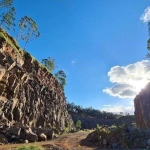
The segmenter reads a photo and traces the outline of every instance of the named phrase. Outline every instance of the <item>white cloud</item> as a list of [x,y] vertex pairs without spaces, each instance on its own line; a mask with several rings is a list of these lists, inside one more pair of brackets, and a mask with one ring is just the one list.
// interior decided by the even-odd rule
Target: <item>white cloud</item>
[[145,9],[143,14],[141,15],[140,20],[142,20],[144,22],[149,22],[150,20],[150,6]]
[[110,107],[112,105],[102,105],[105,107]]
[[141,89],[145,87],[145,86],[149,81],[150,72],[146,71],[146,67],[149,66],[150,66],[150,61],[148,60],[143,60],[143,61],[132,64],[130,64],[126,66],[116,66],[112,67],[108,73],[109,81],[116,84],[112,87],[108,87],[104,89],[103,88],[103,93],[104,92],[112,96],[115,96],[121,98],[134,98],[137,93],[140,92]]
[[106,106],[108,105],[103,105],[103,108],[100,110],[110,112],[118,114],[121,112],[126,113],[126,112],[130,114],[134,114],[134,106],[132,104],[128,106],[124,106],[122,105],[118,104],[116,105],[112,105]]
[[73,60],[70,62],[73,64],[75,64],[75,61]]

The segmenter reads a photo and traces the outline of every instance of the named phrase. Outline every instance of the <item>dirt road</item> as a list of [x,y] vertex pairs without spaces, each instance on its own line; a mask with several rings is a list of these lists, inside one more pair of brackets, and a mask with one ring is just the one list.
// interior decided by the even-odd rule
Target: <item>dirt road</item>
[[[50,147],[56,146],[59,147],[59,150],[67,149],[70,150],[94,150],[96,149],[96,145],[94,145],[89,141],[85,139],[87,136],[91,131],[89,130],[85,131],[81,131],[73,133],[65,134],[61,135],[57,138],[53,140],[44,142],[37,142],[36,144],[40,145],[44,147],[48,150],[48,149],[52,150],[53,150],[52,148],[50,149]],[[10,145],[2,145],[0,146],[0,150],[9,150],[10,148],[14,148],[18,147],[22,145],[25,145],[23,144],[12,144]]]

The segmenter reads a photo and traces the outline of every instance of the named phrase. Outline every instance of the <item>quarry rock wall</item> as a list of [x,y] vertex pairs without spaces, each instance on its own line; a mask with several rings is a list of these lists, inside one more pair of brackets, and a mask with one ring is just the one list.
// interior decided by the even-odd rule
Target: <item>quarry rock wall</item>
[[[3,37],[0,38],[0,123],[6,123],[11,125],[16,122],[20,122],[22,124],[26,124],[33,127],[39,127],[37,126],[48,127],[46,126],[56,127],[57,129],[61,129],[65,127],[72,126],[73,122],[67,110],[66,102],[64,92],[59,83],[52,74],[48,72],[46,68],[45,68],[36,60],[28,53],[23,51],[20,51],[19,47],[13,45],[15,43],[13,39],[8,35],[7,35],[10,40],[12,40],[12,45],[8,44]],[[6,32],[5,35],[6,37]]]
[[142,89],[140,93],[136,96],[134,100],[135,114],[135,120],[137,128],[150,128],[150,83],[148,83],[144,89]]

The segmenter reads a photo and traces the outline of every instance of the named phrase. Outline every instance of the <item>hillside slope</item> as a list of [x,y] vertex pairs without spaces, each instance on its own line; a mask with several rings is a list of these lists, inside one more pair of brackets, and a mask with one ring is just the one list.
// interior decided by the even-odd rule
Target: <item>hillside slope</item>
[[95,117],[93,116],[80,113],[70,112],[69,110],[69,113],[71,116],[74,122],[75,125],[77,121],[80,120],[82,125],[82,129],[92,129],[96,127],[98,125],[96,124],[102,125],[106,125],[110,126],[114,124],[118,126],[121,125],[125,124],[129,126],[132,126],[135,122],[134,116],[131,115],[127,116],[121,116],[121,117],[117,119],[117,118],[112,119],[108,118]]

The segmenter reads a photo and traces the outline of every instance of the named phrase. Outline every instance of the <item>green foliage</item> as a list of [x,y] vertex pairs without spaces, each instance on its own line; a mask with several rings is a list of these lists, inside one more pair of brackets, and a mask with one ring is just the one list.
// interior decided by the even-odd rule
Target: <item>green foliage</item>
[[101,145],[102,145],[102,139],[101,134],[98,139],[98,144]]
[[[20,48],[18,44],[13,38],[8,36],[8,35],[4,30],[0,28],[0,39],[3,41],[3,40],[8,44],[15,50],[20,54],[21,54],[22,57],[25,53],[25,51]],[[3,44],[4,44],[5,43],[3,43]]]
[[8,7],[12,6],[13,2],[13,0],[1,0],[0,3],[0,8],[7,7]]
[[118,127],[114,124],[112,125],[111,126],[112,129],[116,129]]
[[48,59],[42,59],[42,62],[41,62],[52,74],[52,72],[55,68],[55,59],[53,59],[50,57],[46,58]]
[[97,123],[96,130],[97,131],[101,131],[99,130],[103,127],[101,126],[98,124]]
[[34,39],[34,38],[38,38],[40,36],[40,32],[38,31],[38,27],[36,23],[31,17],[25,16],[24,17],[23,16],[19,22],[19,26],[20,30],[17,36],[17,40],[20,39],[25,41],[25,43],[24,50],[28,42]]
[[76,127],[78,131],[79,130],[81,129],[81,121],[79,119],[76,123]]
[[93,132],[95,132],[99,135],[98,142],[100,145],[102,142],[102,140],[108,138],[109,135],[111,131],[106,127],[97,125],[96,130]]
[[1,28],[2,26],[7,29],[8,29],[9,31],[11,26],[15,26],[14,20],[16,19],[14,17],[15,13],[15,9],[13,6],[12,8],[13,0],[0,0],[0,24]]
[[22,146],[14,150],[46,150],[40,146],[36,145],[29,145],[27,146]]
[[101,131],[102,129],[102,133],[103,131],[106,135],[107,136],[110,132],[111,131],[107,128],[102,128]]
[[66,84],[66,73],[65,75],[64,71],[61,70],[59,71],[55,74],[55,77],[61,85],[62,87],[63,90],[64,88],[64,87]]
[[[150,37],[149,40],[147,42],[147,49],[150,50]],[[149,55],[148,56],[147,54],[148,58],[150,58]],[[149,54],[149,53],[148,52],[148,54]]]
[[[147,42],[147,49],[150,50],[150,37]],[[148,22],[148,28],[149,38],[150,36],[150,22]],[[150,58],[149,56],[148,54],[148,58]]]
[[[12,26],[15,26],[14,20],[16,19],[14,18],[15,12],[15,8],[13,7],[11,7],[8,12],[1,13],[3,14],[0,16],[2,19],[0,20],[1,22],[0,21],[0,26],[2,26],[6,27],[6,29],[10,30],[11,25]],[[15,30],[14,28],[13,30]]]
[[[101,111],[99,109],[95,109],[91,107],[85,108],[81,107],[83,106],[76,105],[73,103],[71,103],[67,102],[67,107],[68,111],[72,112],[81,113],[87,115],[91,117],[98,117],[106,119],[106,118],[109,119],[117,119],[121,116],[119,114],[115,114],[111,112]],[[132,117],[130,114],[130,117],[134,118],[133,114]]]
[[63,127],[64,133],[69,133],[70,131],[68,127],[64,127],[64,129]]

